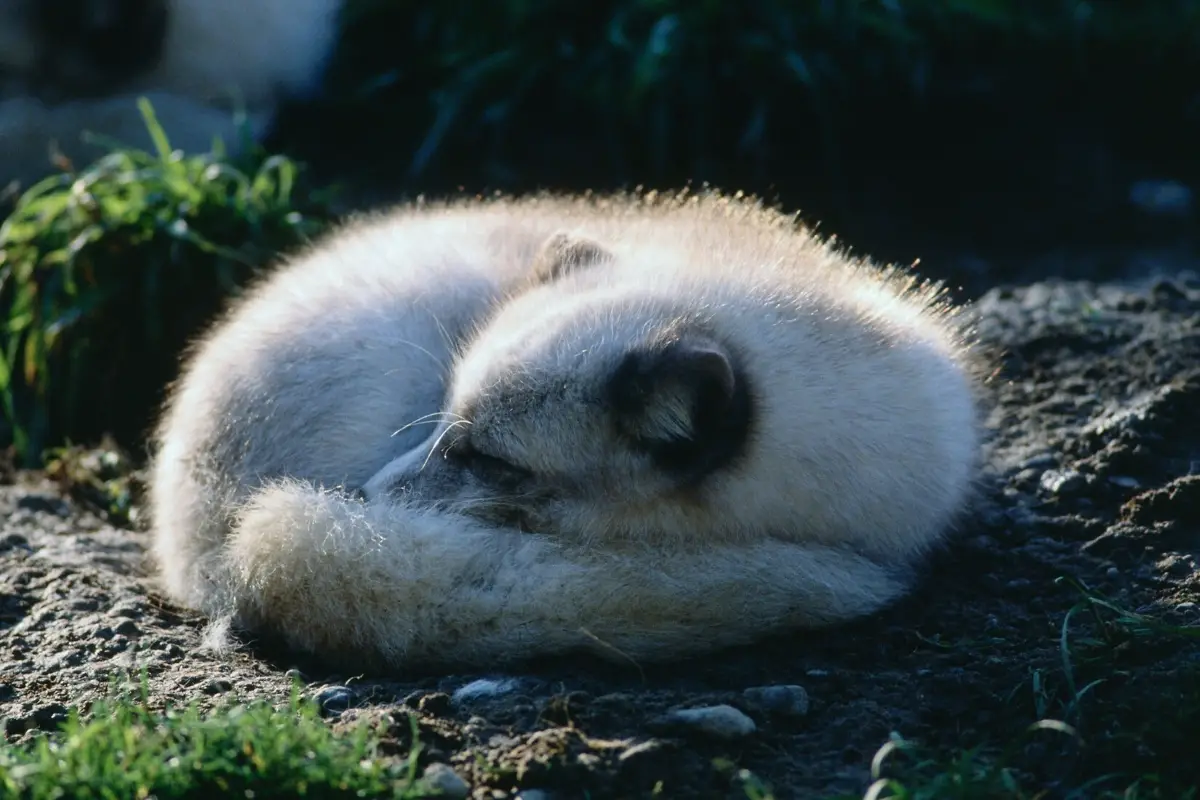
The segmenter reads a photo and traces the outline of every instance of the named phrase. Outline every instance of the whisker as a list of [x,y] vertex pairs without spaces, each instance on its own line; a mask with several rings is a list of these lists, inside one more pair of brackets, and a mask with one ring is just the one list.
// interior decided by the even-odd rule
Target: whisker
[[390,436],[395,436],[419,424],[431,424],[440,422],[447,418],[458,417],[458,415],[448,411],[437,411],[417,418],[393,432]]
[[470,425],[470,421],[463,419],[459,419],[450,424],[446,428],[433,444],[430,449],[419,471],[424,470],[433,454],[437,451],[442,441],[449,432],[462,425]]

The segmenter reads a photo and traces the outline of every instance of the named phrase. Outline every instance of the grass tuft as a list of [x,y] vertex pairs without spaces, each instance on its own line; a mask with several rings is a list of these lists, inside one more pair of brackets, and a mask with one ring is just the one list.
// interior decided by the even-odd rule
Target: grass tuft
[[19,456],[26,465],[37,466],[44,448],[73,432],[79,440],[94,440],[106,432],[134,441],[144,428],[147,409],[154,407],[174,372],[176,355],[191,335],[219,309],[224,298],[245,284],[280,253],[300,246],[322,227],[320,199],[305,197],[298,187],[301,171],[292,160],[257,153],[238,165],[226,160],[218,143],[210,153],[187,155],[173,151],[147,100],[141,107],[155,144],[154,152],[120,148],[83,169],[50,176],[27,190],[0,228],[0,405]]
[[35,737],[27,743],[0,747],[0,786],[5,796],[44,800],[59,798],[199,798],[231,796],[261,798],[290,797],[347,797],[412,798],[428,795],[416,779],[418,746],[404,759],[380,758],[377,752],[378,733],[364,723],[336,735],[322,719],[316,705],[294,691],[289,703],[279,710],[264,702],[229,706],[205,715],[194,708],[153,713],[138,699],[122,697],[95,703],[86,717],[74,709],[59,731]]

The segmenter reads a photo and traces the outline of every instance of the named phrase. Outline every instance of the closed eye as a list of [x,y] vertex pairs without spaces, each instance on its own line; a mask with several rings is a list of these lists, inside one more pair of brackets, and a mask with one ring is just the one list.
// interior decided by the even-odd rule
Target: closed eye
[[444,452],[446,458],[468,470],[477,477],[487,482],[506,483],[510,484],[528,479],[533,475],[532,471],[501,458],[484,453],[460,441]]

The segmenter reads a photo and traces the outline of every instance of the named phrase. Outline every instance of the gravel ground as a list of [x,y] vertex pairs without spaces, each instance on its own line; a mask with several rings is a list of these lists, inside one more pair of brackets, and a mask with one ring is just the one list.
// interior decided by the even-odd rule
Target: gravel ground
[[[627,797],[648,793],[659,783],[666,797],[746,796],[733,774],[743,767],[773,786],[777,797],[818,797],[838,791],[861,795],[870,782],[870,760],[893,730],[934,749],[1006,744],[1041,715],[1068,719],[1084,734],[1081,748],[1061,735],[1020,751],[1019,774],[1034,785],[1066,787],[1107,772],[1161,770],[1186,743],[1169,722],[1189,700],[1200,717],[1200,681],[1190,697],[1174,682],[1196,674],[1200,651],[1190,640],[1146,637],[1105,610],[1074,616],[1066,648],[1060,638],[1065,614],[1083,598],[1069,577],[1117,605],[1178,625],[1197,624],[1200,533],[1200,280],[1183,275],[1144,286],[1053,282],[987,292],[980,301],[982,337],[999,352],[989,424],[994,431],[981,498],[953,545],[937,558],[920,593],[880,616],[843,629],[786,636],[715,656],[649,670],[565,658],[502,674],[385,676],[333,675],[281,653],[249,648],[224,660],[199,652],[202,623],[148,593],[144,574],[146,533],[114,526],[42,473],[0,473],[0,711],[9,740],[19,740],[59,720],[68,706],[103,695],[114,675],[145,669],[152,704],[287,697],[291,677],[298,673],[337,726],[365,717],[393,720],[396,752],[407,752],[409,713],[418,717],[425,763],[447,763],[478,797]],[[1095,675],[1105,681],[1077,702],[1078,690]],[[1139,741],[1122,744],[1118,727]]]

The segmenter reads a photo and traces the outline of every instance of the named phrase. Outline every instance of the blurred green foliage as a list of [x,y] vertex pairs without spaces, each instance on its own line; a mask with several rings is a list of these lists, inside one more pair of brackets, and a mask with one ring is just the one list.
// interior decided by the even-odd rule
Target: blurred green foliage
[[0,309],[4,309],[0,345],[0,400],[16,449],[26,463],[37,463],[45,447],[72,436],[93,440],[109,430],[135,440],[167,382],[174,376],[176,356],[187,339],[219,309],[223,298],[250,279],[280,252],[298,246],[321,227],[296,189],[297,166],[285,158],[254,156],[253,171],[243,171],[222,158],[221,152],[186,156],[173,151],[144,100],[142,108],[156,140],[156,153],[119,149],[84,169],[53,176],[28,189],[0,229]]
[[[837,181],[846,135],[869,126],[871,135],[904,136],[904,129],[920,128],[938,101],[1003,96],[1005,92],[1044,93],[1053,103],[1096,90],[1115,103],[1156,70],[1155,91],[1166,96],[1172,79],[1193,81],[1186,67],[1200,67],[1200,3],[1195,0],[721,0],[611,0],[589,3],[549,0],[419,3],[408,0],[349,0],[343,47],[331,69],[329,102],[341,112],[323,117],[358,142],[372,141],[370,167],[310,147],[315,159],[331,157],[337,174],[358,168],[387,176],[415,191],[483,184],[517,188],[568,181],[584,185],[711,180],[722,184],[790,180],[795,161],[820,161],[810,169],[823,180]],[[305,133],[328,145],[328,135],[308,129]]]

